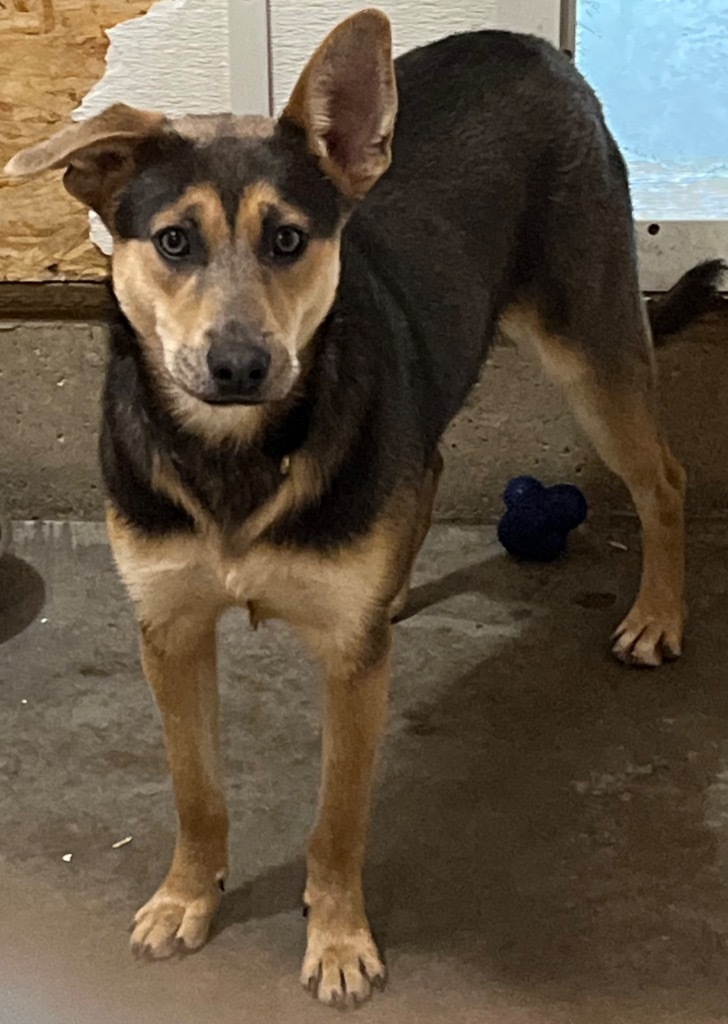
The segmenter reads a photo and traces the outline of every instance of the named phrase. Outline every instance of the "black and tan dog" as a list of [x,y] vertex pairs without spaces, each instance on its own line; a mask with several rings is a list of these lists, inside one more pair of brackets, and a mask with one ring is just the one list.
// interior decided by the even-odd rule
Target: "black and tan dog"
[[[322,662],[326,679],[321,804],[308,851],[308,944],[301,977],[324,1002],[358,1001],[385,972],[365,915],[361,878],[375,752],[386,718],[391,619],[404,605],[412,563],[426,534],[441,463],[437,441],[473,386],[496,328],[531,340],[550,375],[560,382],[599,453],[630,489],[644,530],[644,566],[638,598],[615,634],[614,653],[625,662],[652,666],[680,653],[684,618],[683,472],[655,425],[652,341],[637,283],[631,211],[624,165],[592,93],[566,58],[537,39],[490,31],[450,38],[392,61],[389,22],[377,11],[364,11],[337,27],[308,63],[280,120],[225,116],[173,119],[119,105],[18,155],[7,172],[23,176],[63,166],[69,192],[99,213],[114,235],[113,282],[123,315],[113,332],[104,401],[102,453],[112,550],[138,612],[144,668],[163,717],[179,821],[176,850],[166,881],[137,915],[133,946],[158,957],[203,944],[228,870],[227,817],[218,775],[216,621],[225,607],[246,605],[254,622],[275,616],[291,622]],[[694,272],[655,314],[664,331],[701,304],[720,268],[712,263]]]

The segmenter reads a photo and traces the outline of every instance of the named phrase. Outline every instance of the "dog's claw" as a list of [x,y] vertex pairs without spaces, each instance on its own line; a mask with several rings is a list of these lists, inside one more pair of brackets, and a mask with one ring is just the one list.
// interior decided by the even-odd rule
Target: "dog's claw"
[[176,954],[193,952],[201,947],[206,940],[211,920],[220,899],[219,888],[211,883],[210,891],[195,898],[189,898],[173,895],[163,888],[144,906],[136,914],[130,945],[134,955],[158,959],[168,958]]
[[666,661],[674,661],[680,656],[684,614],[652,613],[638,602],[615,631],[612,637],[613,644],[612,652],[617,659],[630,666],[653,668],[658,667]]
[[360,928],[349,934],[334,935],[309,926],[309,941],[301,975],[302,985],[324,1004],[336,1007],[347,1007],[359,1005],[371,997],[373,989],[381,989],[384,985],[386,971],[367,928]]
[[[371,988],[381,993],[386,988],[387,980],[386,972],[382,974],[378,974],[371,978],[370,979]],[[364,970],[364,966],[362,964],[360,969]]]

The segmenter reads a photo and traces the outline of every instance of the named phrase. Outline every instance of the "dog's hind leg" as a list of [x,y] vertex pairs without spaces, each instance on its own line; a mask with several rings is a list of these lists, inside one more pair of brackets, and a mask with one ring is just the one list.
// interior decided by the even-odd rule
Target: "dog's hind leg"
[[[684,515],[685,473],[668,448],[657,422],[654,347],[640,291],[626,166],[605,126],[595,117],[583,124],[566,116],[564,133],[554,159],[521,239],[520,298],[504,315],[506,333],[511,325],[531,339],[549,375],[562,386],[577,417],[604,461],[627,484],[642,528],[642,574],[637,600],[615,633],[613,651],[622,662],[653,667],[680,654],[685,617],[684,588]],[[582,133],[576,144],[574,132]]]
[[536,306],[514,306],[503,316],[503,330],[516,336],[526,334],[534,344],[548,375],[562,386],[577,418],[605,463],[623,480],[629,490],[640,519],[643,545],[641,582],[636,602],[614,634],[613,652],[622,662],[653,667],[681,653],[684,618],[684,515],[685,473],[664,441],[657,423],[651,341],[638,298],[632,295],[621,310],[608,307],[590,310],[591,337],[584,341],[582,332],[560,327],[558,332],[548,329]]

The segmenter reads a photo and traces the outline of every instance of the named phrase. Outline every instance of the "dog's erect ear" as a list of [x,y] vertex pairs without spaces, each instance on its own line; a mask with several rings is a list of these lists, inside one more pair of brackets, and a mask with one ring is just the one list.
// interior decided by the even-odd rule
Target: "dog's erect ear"
[[65,127],[48,139],[16,154],[4,168],[4,174],[15,177],[32,176],[48,170],[65,167],[64,184],[69,193],[103,217],[113,197],[135,171],[135,153],[144,141],[163,132],[167,120],[163,114],[135,109],[122,104],[115,104],[91,119]]
[[356,198],[363,196],[387,169],[391,160],[391,146],[397,109],[397,91],[392,56],[391,28],[388,18],[378,10],[364,10],[344,21],[333,30],[311,58],[296,85],[280,120],[293,122],[305,131],[309,149],[316,157],[322,170],[347,197]]

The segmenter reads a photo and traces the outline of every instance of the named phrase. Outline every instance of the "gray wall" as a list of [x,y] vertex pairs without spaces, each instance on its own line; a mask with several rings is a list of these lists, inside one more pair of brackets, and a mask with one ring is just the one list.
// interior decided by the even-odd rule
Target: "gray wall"
[[[102,515],[102,495],[96,464],[97,424],[105,345],[104,327],[75,323],[0,323],[0,506],[15,518],[96,518]],[[445,439],[446,470],[439,495],[438,518],[476,522],[499,514],[501,489],[511,475],[531,472],[547,481],[574,481],[584,487],[595,511],[627,510],[629,506],[621,486],[601,467],[575,427],[560,395],[515,349],[502,343],[495,349],[478,388]],[[703,325],[673,342],[659,357],[666,428],[677,454],[686,462],[691,478],[690,507],[695,514],[718,514],[728,509],[728,387],[728,317],[715,314]]]

